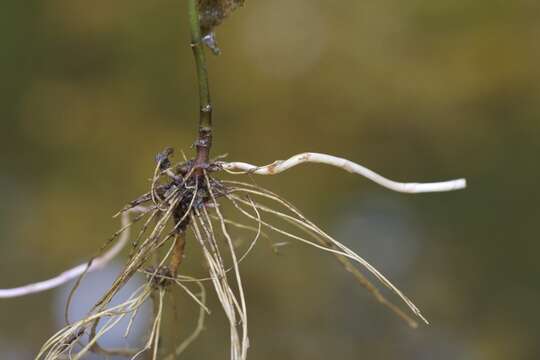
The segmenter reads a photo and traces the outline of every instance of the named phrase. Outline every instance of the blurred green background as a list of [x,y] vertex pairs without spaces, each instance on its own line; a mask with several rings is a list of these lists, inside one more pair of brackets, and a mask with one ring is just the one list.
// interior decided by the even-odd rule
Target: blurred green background
[[[285,174],[255,181],[288,198],[319,224],[373,263],[417,303],[432,324],[413,331],[374,301],[330,256],[292,242],[275,255],[263,241],[242,266],[249,305],[251,359],[540,359],[540,276],[538,231],[540,191],[540,3],[536,0],[496,1],[477,0],[399,1],[250,0],[217,30],[222,55],[208,59],[215,112],[215,154],[229,153],[229,159],[265,164],[304,151],[326,152],[355,160],[396,180],[429,181],[466,176],[470,187],[462,192],[419,195],[394,194],[358,177],[327,167],[313,165],[296,168]],[[6,0],[0,13],[0,135],[0,287],[16,286],[49,277],[91,256],[119,225],[110,215],[147,188],[155,154],[168,145],[189,152],[196,133],[198,99],[188,31],[185,1],[158,1]],[[0,301],[0,354],[3,359],[30,359],[41,344],[61,326],[57,313],[58,291]],[[218,304],[212,301],[213,313],[201,338],[184,354],[186,359],[222,359],[227,357],[227,327]],[[193,325],[194,306],[183,298],[177,305],[181,320],[166,322],[165,347]]]

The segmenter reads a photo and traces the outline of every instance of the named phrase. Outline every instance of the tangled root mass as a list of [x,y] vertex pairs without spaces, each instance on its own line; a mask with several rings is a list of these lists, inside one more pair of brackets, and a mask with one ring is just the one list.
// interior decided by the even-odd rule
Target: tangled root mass
[[[156,165],[149,192],[138,197],[117,214],[139,213],[112,238],[128,233],[135,222],[142,222],[141,228],[133,240],[133,247],[126,265],[111,287],[92,308],[86,318],[66,326],[45,343],[37,357],[41,359],[80,358],[89,351],[111,355],[124,355],[134,359],[144,354],[150,354],[152,359],[164,358],[173,359],[187,348],[203,330],[205,317],[209,310],[206,305],[205,283],[210,283],[228,320],[230,331],[230,359],[235,360],[246,360],[249,345],[247,311],[239,265],[253,248],[265,229],[332,254],[346,270],[382,304],[412,327],[417,327],[417,322],[400,307],[386,299],[379,290],[360,269],[366,270],[397,295],[417,318],[428,323],[415,305],[383,275],[359,255],[333,238],[308,219],[286,200],[267,190],[250,183],[217,179],[216,175],[223,171],[232,172],[218,159],[197,167],[192,159],[175,165],[171,163],[172,149],[167,149],[156,156]],[[164,296],[172,286],[178,286],[199,306],[199,317],[193,333],[166,357],[159,343],[161,320],[165,311]],[[130,317],[130,324],[126,330],[127,335],[139,309],[147,300],[154,303],[154,319],[144,346],[139,349],[105,349],[99,345],[99,340],[124,317]],[[199,278],[179,274],[188,233],[200,247],[209,273],[207,277]],[[146,274],[146,283],[121,305],[111,306],[110,302],[137,271]],[[230,226],[251,231],[254,235],[248,247],[240,255],[229,230]],[[225,219],[219,203],[228,202],[245,220],[247,224]],[[300,232],[284,230],[292,227]],[[191,289],[195,285],[198,291]]]

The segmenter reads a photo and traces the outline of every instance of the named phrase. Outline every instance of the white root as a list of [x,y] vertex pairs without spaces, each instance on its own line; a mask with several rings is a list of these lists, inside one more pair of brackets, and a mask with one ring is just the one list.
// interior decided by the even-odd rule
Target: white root
[[466,180],[462,178],[458,179],[440,182],[422,183],[405,183],[393,181],[382,176],[363,166],[346,159],[326,154],[308,152],[295,155],[286,160],[278,160],[271,164],[264,166],[256,166],[248,163],[240,162],[220,162],[219,165],[225,170],[229,172],[251,173],[259,175],[274,175],[285,171],[303,163],[319,163],[334,166],[355,174],[363,176],[380,185],[391,190],[404,193],[415,193],[438,192],[452,191],[466,188]]
[[120,234],[117,242],[108,250],[100,256],[93,259],[90,263],[86,262],[61,273],[57,276],[50,279],[34,283],[19,287],[7,289],[0,289],[0,298],[10,298],[24,296],[45,291],[62,285],[72,280],[77,278],[86,272],[90,272],[98,270],[104,267],[114,258],[118,255],[128,242],[130,235],[130,224],[129,213],[144,213],[148,209],[142,206],[138,206],[123,212],[121,220],[124,231]]

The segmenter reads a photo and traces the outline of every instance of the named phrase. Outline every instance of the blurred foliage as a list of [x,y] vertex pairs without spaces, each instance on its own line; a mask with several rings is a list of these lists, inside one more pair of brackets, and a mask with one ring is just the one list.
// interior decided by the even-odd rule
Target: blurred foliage
[[[412,331],[373,301],[331,258],[295,243],[282,249],[279,257],[263,244],[243,265],[250,311],[252,359],[357,359],[535,359],[539,358],[540,302],[537,225],[540,214],[540,168],[537,161],[540,148],[540,3],[535,0],[505,1],[359,1],[279,0],[250,1],[217,31],[223,55],[210,58],[210,75],[215,112],[215,154],[229,153],[229,158],[262,164],[303,151],[327,152],[356,160],[392,178],[419,181],[467,176],[470,187],[464,192],[411,196],[388,193],[361,179],[325,167],[309,166],[257,182],[287,197],[330,232],[347,235],[346,242],[386,273],[422,308],[433,325]],[[197,97],[184,2],[168,0],[154,1],[6,0],[0,13],[1,125],[0,285],[5,288],[44,278],[91,256],[118,225],[110,215],[147,188],[155,154],[167,145],[190,152],[196,129]],[[20,299],[3,300],[0,312],[0,344],[33,351],[58,327],[52,313],[53,292]],[[218,304],[213,304],[214,311],[204,335],[186,354],[186,358],[221,359],[226,354],[227,334]],[[186,323],[170,321],[168,333],[176,336]],[[189,302],[181,300],[177,308],[190,312]],[[376,236],[386,229],[398,229],[386,236]]]

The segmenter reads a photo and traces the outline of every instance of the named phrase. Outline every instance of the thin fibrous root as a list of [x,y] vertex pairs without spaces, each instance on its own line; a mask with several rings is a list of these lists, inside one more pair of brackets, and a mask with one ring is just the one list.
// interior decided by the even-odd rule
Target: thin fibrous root
[[[234,273],[240,298],[240,303],[241,307],[240,311],[240,315],[242,322],[241,354],[240,359],[247,359],[247,351],[249,346],[248,333],[247,310],[243,286],[240,273],[239,266],[232,239],[228,232],[224,217],[221,212],[212,188],[208,175],[205,170],[204,173],[208,190],[215,208],[216,214],[220,220],[221,229],[224,236],[226,238],[233,264]],[[212,221],[207,216],[208,221]]]
[[[398,295],[412,311],[416,315],[426,323],[428,323],[417,307],[398,289],[392,283],[370,264],[360,256],[331,237],[314,224],[304,217],[300,212],[287,202],[281,198],[267,190],[261,189],[252,185],[231,181],[224,183],[241,184],[249,186],[248,188],[235,187],[231,189],[228,198],[239,211],[252,220],[262,223],[265,227],[282,234],[290,238],[295,239],[320,249],[334,254],[347,271],[351,272],[358,282],[368,289],[378,301],[387,307],[408,323],[412,327],[416,327],[417,323],[391,303],[385,298],[374,285],[349,262],[352,260],[362,265],[386,286]],[[233,194],[236,192],[245,193],[254,195],[258,195],[276,202],[285,208],[292,212],[292,216],[257,203],[254,206],[258,209],[282,219],[307,233],[316,240],[318,244],[300,236],[291,233],[276,227],[255,217],[243,208],[240,204],[253,206],[253,202],[251,199],[247,200]]]
[[[343,267],[347,271],[352,274],[358,283],[362,286],[381,304],[386,307],[396,315],[403,320],[412,328],[417,328],[419,324],[403,311],[396,305],[388,300],[380,291],[353,263],[349,257],[335,253],[333,254]],[[291,220],[286,214],[276,212],[275,215],[282,217],[282,219],[314,238],[319,244],[329,248],[337,249],[330,241],[329,241],[301,223],[300,222]],[[262,205],[254,205],[261,209]],[[264,207],[266,211],[272,210]],[[240,200],[245,204],[245,200]]]
[[[206,292],[205,288],[200,281],[188,276],[178,276],[176,282],[179,285],[199,304],[199,314],[196,326],[192,333],[176,347],[174,353],[166,357],[165,360],[174,360],[184,352],[198,337],[204,329],[204,326],[206,315],[209,312],[206,305]],[[182,281],[194,282],[198,285],[200,292],[200,299],[182,284]]]
[[[90,351],[108,356],[130,356],[133,360],[148,352],[152,360],[157,359],[161,325],[164,306],[164,296],[170,284],[178,284],[198,305],[202,312],[207,312],[205,290],[201,283],[192,277],[184,276],[177,276],[174,281],[169,281],[169,277],[161,275],[161,270],[166,269],[168,274],[168,269],[163,266],[174,251],[175,246],[174,241],[167,252],[159,262],[155,270],[148,274],[146,283],[134,292],[129,299],[119,305],[94,311],[81,320],[67,326],[56,334],[45,343],[36,359],[54,360],[64,358],[68,353],[70,359],[80,359]],[[129,316],[129,322],[125,331],[126,338],[129,333],[139,309],[151,297],[154,303],[154,318],[147,341],[141,349],[105,349],[100,346],[98,341],[124,318]],[[183,343],[183,348],[177,351],[182,352],[189,344],[193,342],[202,330],[204,319],[204,314],[199,316],[196,330]],[[195,281],[201,290],[201,300],[187,287],[181,281]],[[84,335],[88,335],[88,341],[83,345],[80,340]],[[74,353],[74,347],[76,343],[81,344],[81,349]],[[103,322],[103,326],[99,330],[97,326],[99,322]]]
[[231,173],[251,173],[259,175],[272,175],[280,173],[303,163],[319,163],[334,166],[355,174],[363,176],[384,187],[397,192],[408,193],[442,192],[462,189],[466,187],[466,179],[458,179],[440,182],[422,183],[403,183],[390,180],[361,165],[346,159],[326,154],[307,152],[295,155],[286,160],[278,160],[271,164],[263,166],[256,166],[248,163],[240,162],[219,162],[219,165],[225,170]]
[[[208,176],[204,170],[204,176],[212,207],[210,208],[204,207],[193,210],[190,225],[195,238],[201,247],[208,266],[210,278],[219,301],[229,322],[230,332],[230,342],[231,360],[243,360],[247,358],[247,350],[249,346],[247,320],[247,311],[243,286],[240,275],[239,264],[243,257],[238,258],[230,235],[227,229],[227,221],[224,217],[217,202],[215,191]],[[227,275],[228,270],[219,247],[217,229],[219,229],[220,234],[224,239],[232,264],[230,268],[232,272],[236,290],[229,283]],[[209,211],[213,211],[218,221],[219,226],[215,229]],[[260,234],[260,226],[255,238],[246,254],[251,250]]]
[[77,354],[71,357],[76,360],[80,358],[89,351],[98,340],[115,326],[127,315],[137,310],[148,298],[153,290],[147,283],[137,289],[125,302],[97,313],[92,314],[81,320],[67,326],[59,331],[45,343],[36,357],[36,359],[52,360],[62,358],[62,355],[71,352],[74,345],[89,329],[97,320],[104,318],[108,318],[104,325]]
[[101,298],[94,307],[92,311],[100,311],[106,306],[119,290],[143,265],[156,249],[160,248],[167,241],[174,236],[174,234],[170,234],[161,239],[161,236],[169,220],[172,216],[173,212],[181,200],[178,194],[171,199],[169,207],[165,213],[160,217],[151,233],[137,248],[135,252],[125,266],[124,270],[122,272],[116,279],[109,290]]

